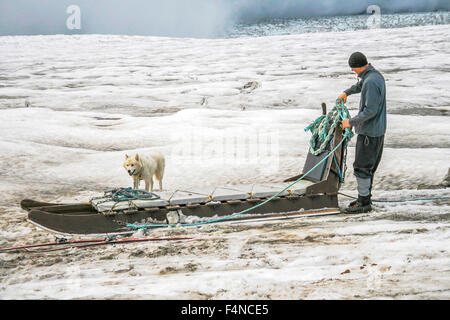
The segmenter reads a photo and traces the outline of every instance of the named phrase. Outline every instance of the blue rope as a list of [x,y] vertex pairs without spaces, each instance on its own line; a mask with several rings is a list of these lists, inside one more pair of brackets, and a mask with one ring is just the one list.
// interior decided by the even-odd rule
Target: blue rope
[[[320,161],[307,172],[299,178],[279,192],[262,202],[256,205],[236,213],[226,216],[206,221],[194,223],[180,224],[145,224],[141,225],[131,224],[127,224],[126,227],[129,227],[139,229],[155,227],[181,226],[193,226],[207,224],[221,221],[226,220],[239,215],[243,214],[261,206],[267,203],[300,181],[315,169],[332,155],[342,144],[347,138],[350,134],[350,132],[347,128],[341,140],[337,146],[331,150],[329,154]],[[340,103],[337,99],[336,109]],[[343,114],[339,112],[340,116],[343,117]],[[342,101],[342,107],[345,107],[343,103]]]
[[[450,200],[450,197],[446,196],[442,197],[437,197],[419,198],[407,199],[389,200],[385,200],[371,199],[372,202],[376,202],[395,203],[405,202],[418,201],[426,201],[445,200]],[[357,200],[359,198],[352,196],[348,195],[341,192],[338,192],[339,194],[352,199],[356,199]]]
[[[334,153],[333,158],[334,162],[336,167],[337,168],[339,177],[341,182],[344,182],[344,178],[342,173],[341,172],[339,164],[338,164],[336,155]],[[331,145],[334,138],[333,136],[330,141],[330,145]]]
[[314,130],[312,129],[318,126],[325,116],[326,115],[322,115],[320,116],[315,120],[314,121],[314,122],[307,126],[304,130],[305,132],[310,131]]
[[403,202],[420,201],[426,201],[445,200],[450,200],[450,197],[432,197],[428,198],[416,198],[412,199],[396,200],[377,200],[375,199],[370,201],[374,202],[378,202],[395,203]]
[[342,175],[341,172],[339,165],[337,161],[337,159],[335,155],[333,156],[336,167],[338,170],[338,174],[341,181],[342,183],[343,181],[344,180]]
[[106,191],[105,192],[105,196],[109,196],[113,199],[112,200],[116,202],[132,200],[156,200],[160,198],[159,195],[158,195],[154,193],[141,190],[134,189],[130,187],[127,188],[119,188]]

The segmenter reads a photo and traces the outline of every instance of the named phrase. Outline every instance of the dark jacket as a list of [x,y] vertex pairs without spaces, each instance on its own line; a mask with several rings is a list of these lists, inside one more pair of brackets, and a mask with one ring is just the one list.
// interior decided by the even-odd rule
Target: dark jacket
[[358,83],[345,91],[346,95],[361,93],[361,97],[358,116],[357,115],[349,120],[350,125],[355,128],[355,133],[366,135],[372,137],[376,137],[384,135],[386,130],[386,90],[384,77],[370,64],[366,70],[365,70],[358,76],[360,79]]

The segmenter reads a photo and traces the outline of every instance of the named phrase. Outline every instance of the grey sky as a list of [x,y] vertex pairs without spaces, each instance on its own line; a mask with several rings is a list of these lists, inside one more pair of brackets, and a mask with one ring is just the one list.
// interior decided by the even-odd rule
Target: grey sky
[[[363,13],[369,4],[377,4],[382,8],[382,12],[429,11],[441,9],[450,10],[450,0],[417,0],[413,1],[397,0],[380,0],[376,1],[364,0],[0,0],[0,35],[17,35],[89,33],[147,35],[154,35],[188,37],[211,37],[222,33],[226,27],[236,22],[250,22],[261,19],[270,18],[328,15],[355,14]],[[73,4],[79,6],[81,10],[81,29],[69,30],[65,24],[70,15],[66,13],[66,8]]]

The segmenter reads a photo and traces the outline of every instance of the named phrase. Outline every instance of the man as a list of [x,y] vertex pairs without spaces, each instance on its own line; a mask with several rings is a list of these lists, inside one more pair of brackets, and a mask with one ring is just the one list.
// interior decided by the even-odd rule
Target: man
[[354,118],[342,120],[342,125],[344,129],[354,127],[357,134],[354,168],[354,175],[356,176],[358,193],[358,199],[350,204],[346,211],[348,213],[360,213],[372,211],[371,193],[374,175],[382,156],[384,136],[386,129],[386,94],[385,81],[382,75],[372,65],[368,63],[365,55],[359,52],[355,52],[350,57],[348,63],[352,70],[357,74],[360,79],[358,83],[343,92],[338,98],[346,102],[348,96],[357,93],[361,93],[359,112]]

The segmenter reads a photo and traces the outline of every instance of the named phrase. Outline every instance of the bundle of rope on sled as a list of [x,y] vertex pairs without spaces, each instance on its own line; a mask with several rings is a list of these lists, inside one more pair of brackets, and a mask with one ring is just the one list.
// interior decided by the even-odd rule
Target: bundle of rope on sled
[[[117,188],[104,191],[104,195],[99,197],[94,197],[90,199],[91,204],[93,200],[97,200],[96,205],[103,203],[110,202],[114,202],[110,209],[106,211],[100,211],[104,215],[115,215],[118,213],[134,213],[134,211],[129,209],[134,208],[135,210],[139,210],[139,208],[134,202],[134,200],[156,200],[161,199],[159,195],[155,193],[142,190],[134,189],[130,187],[125,188]],[[206,198],[207,202],[214,200],[214,191],[218,188],[215,188],[210,195],[206,195],[201,193],[177,189],[171,193],[173,194],[166,200],[170,201],[175,194],[179,191],[208,196]],[[114,210],[118,204],[126,201],[128,202],[128,209]]]
[[[334,134],[336,127],[340,124],[341,120],[347,118],[351,118],[348,110],[343,103],[337,102],[336,107],[326,114],[319,117],[312,123],[304,129],[306,131],[311,131],[312,136],[309,143],[309,152],[314,155],[318,155],[322,153],[325,149],[332,138]],[[349,141],[355,134],[351,131],[347,131],[347,137]],[[318,147],[317,143],[320,141],[322,141]]]
[[137,210],[139,209],[133,201],[134,200],[155,200],[160,199],[160,196],[152,192],[149,192],[128,187],[129,188],[117,188],[104,191],[104,196],[91,198],[91,200],[104,199],[97,202],[97,204],[113,201],[114,205],[110,209],[109,211],[101,212],[105,215],[113,215],[117,213],[114,209],[119,202],[128,201],[129,207],[133,207]]

